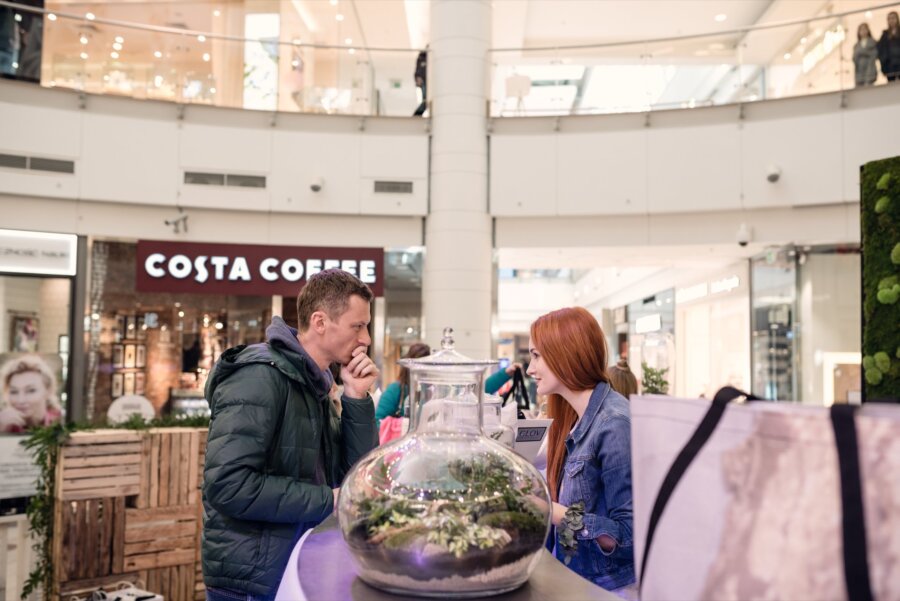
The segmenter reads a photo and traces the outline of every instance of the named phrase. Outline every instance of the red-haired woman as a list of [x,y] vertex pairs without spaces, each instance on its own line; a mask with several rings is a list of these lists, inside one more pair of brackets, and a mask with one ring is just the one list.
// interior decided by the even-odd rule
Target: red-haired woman
[[[538,395],[549,395],[549,414],[554,420],[549,431],[547,474],[553,504],[552,521],[556,529],[556,557],[566,561],[572,570],[608,590],[624,589],[635,582],[632,530],[630,415],[628,402],[608,385],[606,341],[597,320],[584,308],[564,308],[541,316],[531,326],[529,375],[536,380]],[[619,592],[630,597],[634,592],[630,588]]]

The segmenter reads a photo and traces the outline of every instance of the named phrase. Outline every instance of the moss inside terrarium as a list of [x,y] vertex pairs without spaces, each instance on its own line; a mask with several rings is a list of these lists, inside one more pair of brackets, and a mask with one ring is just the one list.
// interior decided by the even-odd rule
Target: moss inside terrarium
[[[394,484],[389,494],[369,496],[361,493],[354,497],[351,504],[356,517],[346,540],[360,553],[359,558],[368,568],[391,573],[409,573],[411,565],[416,566],[415,577],[424,580],[455,575],[468,576],[516,561],[539,550],[542,546],[546,530],[546,518],[533,500],[541,495],[540,484],[521,477],[497,456],[484,454],[473,458],[447,462],[443,476],[414,487]],[[382,469],[378,476],[388,476]]]

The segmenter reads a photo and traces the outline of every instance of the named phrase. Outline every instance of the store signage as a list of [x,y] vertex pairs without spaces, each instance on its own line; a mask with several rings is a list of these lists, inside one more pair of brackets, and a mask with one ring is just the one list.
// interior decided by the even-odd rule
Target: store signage
[[657,313],[657,314],[648,315],[637,319],[635,323],[635,330],[637,334],[642,334],[654,332],[661,330],[662,326],[661,321],[661,315]]
[[36,484],[40,471],[29,451],[19,444],[26,440],[27,436],[21,435],[1,435],[0,440],[0,481],[4,482],[0,490],[0,498],[16,498],[34,495],[37,491]]
[[292,247],[284,246],[208,244],[202,243],[179,243],[160,241],[139,241],[137,247],[137,291],[145,292],[198,293],[256,296],[296,295],[310,276],[325,269],[338,268],[357,276],[372,289],[376,296],[383,296],[383,249],[377,248]]
[[45,275],[74,276],[76,271],[77,236],[68,234],[57,234],[38,232],[0,229],[0,272]]
[[713,295],[730,292],[738,288],[741,283],[739,276],[733,275],[721,279],[702,283],[676,290],[675,299],[677,304],[687,303]]

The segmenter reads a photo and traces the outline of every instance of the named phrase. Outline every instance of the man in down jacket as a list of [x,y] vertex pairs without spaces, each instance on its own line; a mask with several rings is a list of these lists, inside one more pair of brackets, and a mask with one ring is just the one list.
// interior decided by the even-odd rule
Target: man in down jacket
[[[367,391],[379,373],[365,351],[371,342],[368,332],[372,291],[353,275],[339,270],[325,270],[311,277],[297,298],[299,332],[276,316],[266,331],[267,342],[231,348],[223,354],[210,374],[205,391],[212,413],[203,481],[204,518],[201,554],[208,601],[232,599],[268,600],[274,597],[293,546],[304,532],[318,524],[335,509],[340,482],[355,462],[378,444],[373,402]],[[344,388],[342,416],[338,417],[328,396],[332,381],[329,364],[340,363]]]

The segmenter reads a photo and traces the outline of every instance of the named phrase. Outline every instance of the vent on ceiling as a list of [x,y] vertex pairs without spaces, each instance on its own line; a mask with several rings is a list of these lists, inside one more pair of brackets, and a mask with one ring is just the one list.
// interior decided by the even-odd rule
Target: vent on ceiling
[[185,171],[184,176],[184,183],[192,185],[221,186],[258,188],[266,188],[266,176],[258,176],[220,173],[198,172]]
[[393,181],[374,181],[374,193],[413,194],[413,182]]
[[22,155],[0,154],[0,167],[28,170],[43,171],[57,173],[74,174],[75,170],[75,165],[74,161],[45,158],[46,157],[30,157]]

